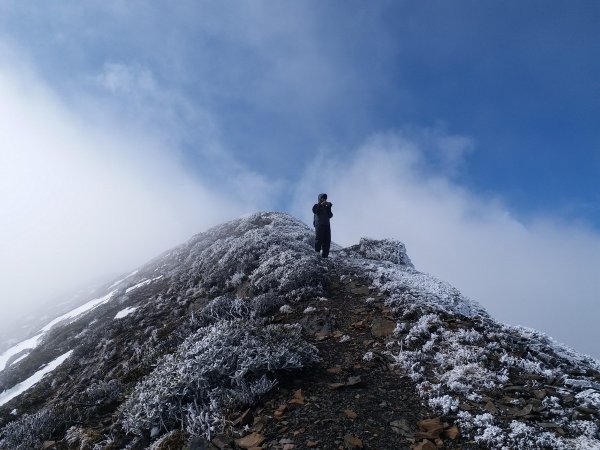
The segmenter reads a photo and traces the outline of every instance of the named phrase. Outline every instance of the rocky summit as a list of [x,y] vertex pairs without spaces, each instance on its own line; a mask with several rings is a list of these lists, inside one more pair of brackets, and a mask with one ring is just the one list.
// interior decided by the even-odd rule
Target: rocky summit
[[4,350],[0,357],[0,449],[441,449],[600,449],[600,364],[532,329],[504,325],[491,318],[482,307],[446,283],[415,269],[402,242],[364,239],[349,248],[333,247],[330,259],[323,259],[313,250],[313,230],[295,218],[281,213],[256,213],[213,228],[162,255],[127,276],[106,285],[71,311],[65,311],[27,339]]

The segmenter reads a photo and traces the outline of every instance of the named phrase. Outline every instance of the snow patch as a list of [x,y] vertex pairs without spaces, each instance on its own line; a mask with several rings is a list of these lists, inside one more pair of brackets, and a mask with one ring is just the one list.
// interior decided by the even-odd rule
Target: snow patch
[[30,354],[29,352],[21,356],[15,360],[10,363],[10,366],[12,366],[16,364],[26,358]]
[[127,294],[128,293],[143,286],[147,285],[163,277],[163,275],[160,276],[152,279],[144,280],[126,289],[125,293]]
[[131,273],[123,278],[118,280],[108,287],[108,291],[109,290],[115,287],[124,281],[132,276],[133,276],[138,273],[138,270],[136,270]]
[[106,303],[111,300],[112,296],[117,291],[112,291],[102,297],[94,299],[56,318],[49,323],[40,330],[43,332],[47,332],[57,324],[64,321],[75,318],[83,314],[96,308],[101,305]]
[[44,333],[41,333],[33,337],[23,341],[8,349],[0,355],[0,371],[5,370],[8,360],[12,357],[20,353],[25,350],[30,350],[36,348],[39,343],[40,343]]
[[114,319],[120,319],[125,317],[129,315],[139,308],[137,307],[129,307],[120,311],[115,315]]
[[5,391],[0,394],[0,405],[3,405],[24,392],[42,380],[43,377],[54,370],[63,363],[66,359],[70,357],[73,352],[72,349],[66,353],[58,357],[49,363],[43,368],[22,382]]

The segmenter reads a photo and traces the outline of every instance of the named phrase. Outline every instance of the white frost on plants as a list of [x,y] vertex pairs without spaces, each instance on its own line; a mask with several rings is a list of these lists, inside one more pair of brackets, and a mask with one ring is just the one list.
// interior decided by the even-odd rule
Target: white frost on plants
[[[131,369],[141,361],[155,369],[139,382],[120,410],[121,425],[135,434],[148,436],[153,428],[165,433],[175,428],[209,437],[225,426],[226,411],[251,404],[275,385],[278,371],[300,368],[317,360],[316,350],[303,340],[300,328],[266,328],[272,315],[302,310],[311,303],[322,310],[327,276],[369,284],[370,295],[385,303],[385,315],[394,315],[396,330],[379,346],[384,357],[415,382],[418,396],[439,414],[452,414],[464,437],[485,448],[498,449],[528,448],[571,449],[599,448],[597,415],[581,408],[597,410],[600,405],[599,363],[532,329],[505,326],[494,321],[482,307],[448,284],[415,270],[401,242],[364,239],[358,245],[335,251],[334,260],[320,260],[313,250],[314,232],[296,219],[281,213],[257,213],[223,224],[193,237],[189,242],[160,256],[143,268],[137,278],[117,284],[121,293],[126,286],[129,292],[151,282],[154,276],[162,274],[170,281],[164,292],[148,300],[160,309],[194,307],[192,321],[173,330],[177,340],[159,339],[156,323],[144,323],[145,340],[132,343]],[[114,342],[107,338],[98,344],[103,356],[114,354]],[[368,362],[376,356],[368,351],[362,358]],[[81,332],[76,339],[91,339],[90,335]],[[26,352],[26,348],[8,358],[14,359]],[[557,427],[567,434],[560,436]]]
[[54,370],[67,359],[74,352],[71,350],[53,360],[44,367],[22,382],[5,391],[0,394],[0,405],[3,405],[24,392],[42,380],[43,377]]
[[576,398],[582,401],[583,406],[587,408],[594,408],[600,411],[600,393],[596,390],[590,389],[581,392],[576,395]]
[[351,339],[349,335],[344,335],[340,338],[339,342],[341,343],[349,341]]
[[[417,271],[410,265],[392,261],[388,252],[378,250],[376,242],[370,242],[367,258],[358,245],[342,250],[346,267],[367,275],[372,286],[387,296],[385,303],[396,316],[397,322],[392,339],[385,344],[386,353],[394,359],[394,364],[416,383],[417,391],[424,401],[438,413],[447,414],[454,411],[463,403],[471,405],[475,414],[459,411],[457,424],[466,436],[491,449],[536,448],[566,449],[581,448],[600,448],[600,441],[594,420],[572,421],[572,414],[579,407],[598,410],[600,401],[600,383],[589,373],[600,368],[600,362],[579,353],[535,330],[504,325],[494,321],[478,303],[467,298],[449,284]],[[530,392],[546,385],[554,386],[540,403],[541,421],[565,427],[569,435],[562,436],[517,413],[510,423],[484,411],[484,406],[490,395],[495,399],[505,386],[516,387],[515,400],[509,405],[516,413],[526,409],[532,400],[518,396],[519,389]],[[553,392],[574,397],[573,404],[566,404]]]
[[139,308],[135,307],[129,307],[120,311],[115,315],[114,319],[120,319],[125,317],[132,313]]
[[293,310],[291,306],[287,304],[283,305],[279,308],[280,313],[289,314],[293,312]]
[[442,411],[442,414],[448,414],[452,411],[456,411],[459,404],[458,400],[453,398],[448,395],[443,395],[445,396],[429,398],[428,402],[429,406],[436,410]]
[[305,308],[303,312],[304,314],[308,314],[312,313],[316,311],[316,308],[311,306],[310,306],[306,308]]
[[275,386],[276,382],[272,376],[277,372],[303,368],[319,361],[316,348],[303,340],[300,325],[275,325],[259,326],[251,321],[239,319],[232,321],[222,321],[209,327],[199,329],[185,340],[174,353],[163,357],[152,372],[138,383],[128,399],[119,409],[122,424],[126,431],[141,435],[155,427],[167,430],[183,427],[193,435],[203,435],[209,438],[224,427],[223,409],[251,404]]

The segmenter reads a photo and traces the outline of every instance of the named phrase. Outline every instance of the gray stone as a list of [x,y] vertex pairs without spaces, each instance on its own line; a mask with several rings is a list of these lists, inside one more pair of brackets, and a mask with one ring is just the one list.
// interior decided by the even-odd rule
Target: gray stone
[[414,432],[411,428],[408,423],[405,419],[401,419],[390,422],[392,429],[395,433],[399,434],[408,439],[414,437]]
[[383,318],[375,318],[372,323],[371,330],[371,334],[375,337],[387,337],[393,333],[396,327],[396,322]]
[[188,443],[182,450],[220,450],[213,445],[205,439],[201,437],[193,437]]

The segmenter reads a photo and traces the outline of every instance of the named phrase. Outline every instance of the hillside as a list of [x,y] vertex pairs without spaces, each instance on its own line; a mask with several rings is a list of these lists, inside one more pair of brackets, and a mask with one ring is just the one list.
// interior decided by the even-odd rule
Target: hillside
[[181,449],[249,448],[280,449],[368,449],[500,448],[600,449],[600,363],[558,343],[534,330],[503,325],[490,317],[482,307],[447,284],[415,269],[400,241],[364,239],[349,248],[333,247],[330,260],[321,259],[312,249],[313,231],[299,220],[283,213],[257,213],[214,227],[103,288],[100,293],[48,323],[29,338],[0,354],[0,449]]

